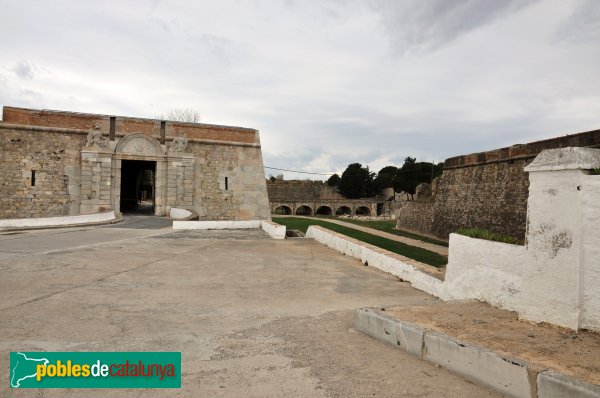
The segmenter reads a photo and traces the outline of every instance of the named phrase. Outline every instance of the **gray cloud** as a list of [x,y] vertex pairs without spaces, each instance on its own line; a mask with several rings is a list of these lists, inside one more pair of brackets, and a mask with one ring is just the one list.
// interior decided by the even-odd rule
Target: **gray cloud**
[[21,61],[12,70],[18,77],[22,79],[29,80],[33,79],[34,75],[35,75],[34,71],[34,67],[32,67],[29,63]]
[[600,41],[600,3],[596,0],[580,0],[569,18],[564,21],[557,29],[556,34],[557,41],[561,41],[573,43],[583,43],[596,42]]
[[[448,157],[600,127],[600,40],[582,40],[594,36],[588,33],[576,39],[585,45],[564,45],[575,41],[565,26],[584,20],[586,1],[541,0],[528,8],[529,1],[391,1],[368,3],[352,0],[295,1],[291,6],[274,0],[148,2],[141,13],[138,5],[114,0],[84,4],[64,0],[28,7],[8,1],[0,15],[0,35],[12,39],[0,42],[0,105],[153,117],[170,109],[191,107],[202,113],[204,122],[252,127],[260,130],[265,165],[318,172],[342,172],[349,163],[359,162],[377,170],[389,164],[401,165],[405,157],[441,161]],[[556,34],[562,29],[569,42],[556,42]],[[390,42],[402,57],[390,55]],[[16,66],[25,63],[18,77]]]
[[400,55],[407,53],[423,54],[433,51],[480,27],[489,24],[498,19],[512,14],[533,3],[538,0],[498,0],[492,1],[470,0],[406,0],[402,1],[390,0],[374,0],[369,4],[379,15],[390,40],[393,53]]

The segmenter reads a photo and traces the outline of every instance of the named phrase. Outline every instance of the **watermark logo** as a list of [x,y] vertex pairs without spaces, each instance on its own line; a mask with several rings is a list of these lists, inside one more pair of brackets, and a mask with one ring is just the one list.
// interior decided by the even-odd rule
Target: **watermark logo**
[[181,352],[10,352],[10,388],[181,388]]

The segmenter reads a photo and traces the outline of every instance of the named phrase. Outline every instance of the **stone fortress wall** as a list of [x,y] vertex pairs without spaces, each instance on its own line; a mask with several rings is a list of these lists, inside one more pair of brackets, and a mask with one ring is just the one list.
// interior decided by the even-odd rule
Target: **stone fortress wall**
[[526,231],[527,201],[529,190],[529,178],[524,169],[542,150],[569,147],[600,147],[600,130],[586,132],[483,152],[450,158],[445,161],[443,174],[438,178],[431,202],[408,202],[396,204],[397,227],[435,235],[443,238],[462,227],[469,228],[473,227],[486,229],[501,234],[524,239]]
[[336,187],[332,187],[321,181],[301,180],[277,180],[275,181],[267,180],[267,187],[269,199],[273,201],[281,200],[298,201],[309,199],[313,200],[326,199],[347,199],[339,193]]
[[[21,218],[87,214],[110,208],[118,210],[121,164],[122,160],[145,160],[156,161],[156,215],[167,215],[169,207],[194,207],[202,220],[233,220],[270,219],[270,214],[258,131],[246,128],[80,113],[3,107],[3,120],[0,124],[0,218]],[[107,144],[102,147],[88,145],[88,133],[97,124]],[[187,137],[185,149],[174,149],[173,142],[183,136]]]
[[[81,157],[80,152],[86,141],[86,134],[57,133],[43,130],[32,130],[0,125],[0,218],[22,218],[73,215],[79,214],[78,186],[80,182]],[[35,185],[32,187],[32,171],[35,171]]]

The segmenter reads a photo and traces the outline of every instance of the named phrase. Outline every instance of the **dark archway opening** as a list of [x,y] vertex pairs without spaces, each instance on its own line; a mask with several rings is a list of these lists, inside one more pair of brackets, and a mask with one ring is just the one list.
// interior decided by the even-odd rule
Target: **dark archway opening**
[[370,214],[371,213],[369,208],[365,206],[360,206],[356,209],[355,214],[355,215],[360,216],[369,216]]
[[128,160],[122,160],[121,167],[120,209],[122,213],[137,214],[144,214],[153,215],[155,203],[155,184],[156,162],[152,161]]
[[282,215],[290,215],[292,214],[292,210],[290,207],[286,206],[280,206],[276,207],[273,213],[273,214]]
[[312,214],[312,208],[308,206],[304,205],[299,207],[296,210],[296,215],[311,216]]
[[320,206],[316,211],[316,213],[314,214],[321,215],[333,215],[333,210],[331,207],[327,206]]
[[352,211],[349,207],[345,206],[342,206],[337,209],[335,214],[338,215],[351,215]]

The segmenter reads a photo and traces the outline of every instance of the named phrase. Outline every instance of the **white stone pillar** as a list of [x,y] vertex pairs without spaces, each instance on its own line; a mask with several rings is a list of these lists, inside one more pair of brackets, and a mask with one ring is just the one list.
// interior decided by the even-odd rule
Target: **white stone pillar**
[[535,321],[545,321],[577,330],[580,325],[583,300],[582,227],[581,207],[583,183],[590,169],[600,167],[600,149],[570,148],[543,150],[525,170],[529,175],[530,181],[527,220],[527,248],[520,300],[522,304],[520,315],[524,318]]

